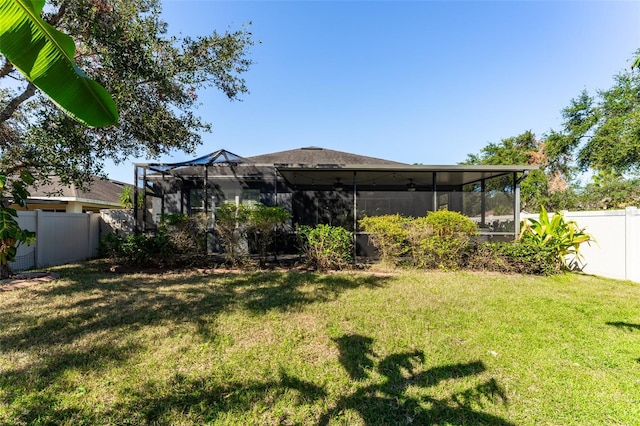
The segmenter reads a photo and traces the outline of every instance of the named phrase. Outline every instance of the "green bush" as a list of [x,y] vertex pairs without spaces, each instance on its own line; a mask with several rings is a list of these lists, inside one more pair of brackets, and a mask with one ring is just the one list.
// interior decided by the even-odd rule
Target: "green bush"
[[170,236],[170,238],[176,248],[176,255],[180,256],[184,263],[190,263],[200,257],[206,255],[207,251],[206,242],[207,218],[203,213],[192,216],[184,214],[176,213],[174,214],[164,214],[161,218],[160,232]]
[[129,265],[158,267],[171,266],[175,265],[178,260],[176,256],[177,249],[175,245],[167,234],[163,232],[160,232],[156,235],[136,234],[123,237],[115,234],[109,234],[101,239],[99,249],[101,255],[109,257],[117,261]]
[[531,219],[524,220],[522,224],[519,239],[538,246],[542,249],[548,249],[553,251],[558,264],[568,269],[582,269],[582,257],[579,251],[580,244],[593,242],[593,237],[589,234],[584,232],[584,228],[579,228],[575,221],[565,221],[562,213],[555,213],[550,220],[546,210],[543,206],[539,215],[539,220]]
[[424,257],[417,262],[422,266],[446,269],[457,269],[463,265],[469,246],[472,237],[477,234],[477,226],[473,221],[460,213],[444,210],[429,213],[426,217],[415,221],[413,228],[425,228],[419,239],[413,237],[412,240],[417,240],[418,247],[413,249]]
[[485,243],[479,244],[469,260],[468,265],[469,269],[507,273],[514,273],[540,275],[550,275],[559,272],[559,265],[557,261],[555,249],[548,247],[542,247],[537,244],[530,241],[522,240],[521,241],[492,243]]
[[243,205],[237,205],[230,203],[226,203],[217,208],[215,214],[215,229],[222,243],[224,249],[226,262],[232,266],[238,266],[243,260],[242,243],[246,241],[246,227],[249,219],[250,209]]
[[341,269],[347,267],[352,259],[353,239],[353,234],[342,227],[320,224],[315,227],[305,226],[299,226],[297,230],[302,252],[308,263],[320,270]]
[[407,225],[412,219],[396,214],[394,215],[388,215],[365,217],[358,222],[361,230],[369,234],[369,241],[378,251],[381,263],[392,266],[398,265],[403,257],[409,252]]
[[427,246],[428,246],[427,242],[433,233],[427,223],[427,217],[420,217],[414,219],[408,220],[405,225],[406,235],[406,239],[408,246],[408,251],[410,255],[413,267],[420,268],[424,268],[428,266]]
[[268,207],[262,204],[256,204],[249,212],[247,225],[248,229],[248,233],[252,235],[256,242],[261,264],[266,263],[268,255],[269,247],[273,242],[276,234],[291,217],[290,213],[284,208],[279,206]]

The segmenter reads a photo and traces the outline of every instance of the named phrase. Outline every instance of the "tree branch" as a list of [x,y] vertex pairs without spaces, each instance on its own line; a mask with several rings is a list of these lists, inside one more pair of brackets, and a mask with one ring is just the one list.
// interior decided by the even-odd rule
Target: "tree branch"
[[10,118],[21,104],[31,97],[36,93],[36,87],[33,83],[29,82],[23,93],[12,99],[0,113],[0,124],[3,123]]
[[54,14],[50,15],[45,18],[45,21],[52,26],[55,27],[58,25],[65,14],[67,5],[67,1],[66,0],[61,3],[59,8],[57,12]]
[[7,76],[14,68],[12,63],[7,59],[5,57],[5,61],[4,65],[0,69],[0,78]]

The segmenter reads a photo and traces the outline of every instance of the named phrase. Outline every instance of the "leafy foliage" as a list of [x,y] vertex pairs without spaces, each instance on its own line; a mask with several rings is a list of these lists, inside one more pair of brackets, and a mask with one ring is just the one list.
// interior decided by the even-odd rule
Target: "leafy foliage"
[[[131,209],[134,207],[134,191],[132,186],[126,185],[123,189],[120,195],[119,200],[120,203],[124,208]],[[141,190],[138,194],[138,199],[137,206],[144,206],[144,194]]]
[[74,57],[76,47],[72,38],[52,27],[40,17],[45,1],[28,1],[0,0],[0,52],[8,58],[15,67],[22,72],[31,83],[40,89],[70,116],[87,126],[103,126],[116,124],[118,120],[117,108],[110,95],[98,84],[87,77],[75,64]]
[[[539,169],[531,171],[527,177],[520,183],[521,209],[538,210],[544,204],[556,206],[562,203],[562,208],[572,208],[571,202],[575,199],[572,195],[574,189],[568,184],[576,171],[564,159],[548,151],[546,140],[540,140],[529,130],[520,135],[504,139],[497,143],[490,143],[482,149],[479,154],[469,154],[464,164],[493,165],[532,165],[539,166]],[[503,178],[489,181],[486,190],[489,196],[494,189],[507,194],[512,193],[513,180],[510,175]],[[487,209],[493,209],[490,195],[487,200]]]
[[580,190],[578,201],[580,209],[584,210],[617,209],[623,209],[629,206],[636,206],[640,205],[640,178],[626,177],[614,173],[603,171],[599,171],[592,176],[592,180]]
[[419,243],[422,257],[419,262],[420,266],[435,267],[442,269],[458,269],[464,262],[463,254],[469,246],[471,239],[478,231],[476,224],[468,218],[457,212],[442,210],[435,212],[431,212],[421,221],[412,221],[425,227],[427,231]]
[[241,204],[237,205],[230,203],[225,203],[216,209],[215,216],[215,229],[222,243],[224,249],[226,262],[232,266],[236,266],[241,263],[245,250],[243,250],[243,243],[246,243],[246,228],[251,212],[247,207]]
[[179,261],[177,255],[177,248],[167,233],[160,231],[157,235],[137,234],[122,236],[115,234],[108,234],[101,239],[99,249],[101,255],[112,259],[123,264],[148,267],[164,267],[177,265]]
[[407,223],[412,219],[396,214],[394,215],[368,216],[359,220],[360,229],[369,234],[369,241],[379,252],[380,259],[381,263],[392,266],[398,265],[402,257],[407,254],[409,250],[408,242]]
[[301,245],[302,251],[307,261],[317,269],[322,270],[342,269],[348,266],[352,259],[353,239],[353,234],[342,227],[320,224],[314,227],[306,226],[299,226],[297,230]]
[[620,175],[626,173],[640,170],[640,69],[634,66],[630,69],[626,69],[614,76],[614,83],[612,87],[592,95],[585,90],[563,110],[564,123],[562,131],[557,133],[549,142],[548,149],[575,157],[579,166],[584,169],[590,168],[599,171],[615,172]]
[[539,216],[539,220],[529,218],[523,221],[521,232],[519,238],[543,248],[550,248],[555,254],[557,263],[571,269],[579,269],[581,265],[582,259],[579,250],[581,244],[593,242],[593,237],[578,226],[575,221],[565,221],[562,213],[555,213],[550,220],[546,209],[542,206]]
[[512,273],[536,275],[551,275],[559,272],[560,270],[557,260],[557,255],[555,249],[549,246],[542,246],[530,240],[519,240],[521,241],[509,242],[487,243],[479,244],[470,256],[466,267],[473,270],[498,272],[503,273]]
[[8,176],[25,167],[38,172],[44,180],[48,175],[59,175],[64,182],[88,183],[90,175],[101,175],[103,159],[108,158],[118,162],[137,156],[153,158],[176,149],[191,152],[201,141],[201,133],[210,130],[210,126],[195,114],[199,92],[208,88],[220,89],[231,100],[248,91],[240,75],[249,69],[251,61],[245,57],[252,43],[250,33],[245,29],[190,38],[168,37],[166,23],[161,20],[161,0],[51,0],[42,19],[54,28],[71,36],[77,45],[75,63],[111,94],[120,114],[119,126],[96,129],[86,128],[63,113],[19,74],[7,60],[0,68],[0,81],[12,80],[0,92],[0,167]]
[[162,216],[160,231],[170,236],[170,238],[176,249],[176,253],[181,259],[181,263],[184,265],[197,261],[199,257],[206,256],[207,250],[206,244],[207,218],[204,214],[189,216],[185,214],[176,213],[174,214],[166,214]]
[[205,236],[206,222],[201,216],[189,216],[182,214],[163,215],[161,225],[156,234],[140,234],[124,236],[115,234],[107,234],[100,241],[100,254],[122,264],[149,267],[181,267],[206,264],[206,240]]
[[35,233],[21,228],[17,221],[18,215],[16,210],[9,207],[9,200],[6,193],[8,188],[13,202],[23,207],[26,207],[29,194],[26,188],[34,182],[33,174],[26,170],[22,170],[17,178],[9,180],[5,174],[0,174],[0,278],[5,278],[12,273],[7,263],[15,260],[18,246],[22,244],[28,245],[35,241]]
[[470,241],[471,237],[477,233],[477,227],[473,221],[459,213],[444,210],[436,212],[429,212],[426,217],[416,218],[405,217],[398,215],[387,215],[362,218],[359,223],[364,231],[369,233],[369,239],[372,245],[379,250],[381,263],[394,266],[401,264],[406,254],[410,255],[413,266],[418,267],[454,269],[460,266],[463,261],[463,253]]
[[277,233],[291,217],[290,213],[284,208],[280,206],[275,206],[269,207],[259,203],[252,207],[249,213],[248,224],[248,233],[252,234],[257,242],[260,260],[264,264],[267,260],[269,246],[272,244]]

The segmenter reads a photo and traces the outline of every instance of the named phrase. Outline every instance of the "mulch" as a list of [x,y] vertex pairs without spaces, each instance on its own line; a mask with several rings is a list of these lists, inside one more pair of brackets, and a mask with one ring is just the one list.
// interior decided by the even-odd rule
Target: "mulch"
[[0,291],[9,291],[29,287],[34,285],[52,281],[59,278],[59,274],[50,272],[27,272],[14,275],[11,277],[6,279],[0,280]]

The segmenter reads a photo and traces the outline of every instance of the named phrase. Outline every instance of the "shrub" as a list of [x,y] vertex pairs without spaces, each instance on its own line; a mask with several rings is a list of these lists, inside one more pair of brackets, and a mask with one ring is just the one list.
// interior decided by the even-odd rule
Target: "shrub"
[[427,267],[427,255],[426,251],[427,247],[427,240],[431,237],[432,233],[426,221],[427,217],[422,217],[408,220],[405,226],[406,232],[406,238],[408,246],[408,250],[411,257],[413,267],[422,268]]
[[175,245],[167,234],[163,232],[160,232],[156,235],[136,234],[123,237],[113,234],[109,234],[101,239],[99,248],[100,252],[103,256],[107,256],[115,260],[129,265],[162,267],[175,265],[178,260],[176,256],[177,249]]
[[260,258],[260,262],[264,264],[267,259],[269,247],[273,241],[277,231],[283,227],[283,226],[291,217],[288,211],[282,207],[278,206],[268,207],[262,204],[256,204],[249,213],[248,220],[248,232],[253,235],[257,244],[258,252]]
[[305,226],[299,226],[297,230],[302,252],[308,262],[316,268],[320,270],[339,269],[347,267],[352,259],[353,239],[353,234],[345,229],[341,227],[320,224],[315,227]]
[[246,241],[246,226],[249,218],[250,210],[245,206],[228,203],[222,205],[216,209],[215,216],[215,229],[222,243],[224,249],[226,262],[232,266],[236,266],[241,263],[243,254],[242,247],[242,243]]
[[539,220],[531,219],[524,220],[521,227],[520,240],[528,242],[541,248],[552,250],[555,254],[556,261],[565,268],[570,269],[581,269],[582,265],[582,257],[579,251],[580,245],[594,240],[590,234],[584,232],[584,228],[579,228],[575,221],[565,221],[562,213],[555,213],[550,220],[546,210],[543,206],[539,215]]
[[458,269],[464,262],[464,258],[470,243],[471,237],[478,233],[476,223],[460,213],[443,210],[435,212],[429,212],[426,217],[415,221],[412,232],[416,233],[415,229],[426,229],[416,237],[412,237],[411,241],[417,241],[418,247],[413,250],[425,257],[419,260],[420,265],[428,267],[437,267],[443,269]]
[[520,240],[522,241],[493,243],[483,243],[478,245],[476,251],[472,254],[468,263],[469,268],[475,270],[481,270],[506,273],[513,273],[543,275],[551,275],[559,271],[555,250],[549,247],[542,247],[537,244],[530,241]]
[[358,222],[361,229],[365,232],[369,233],[369,241],[378,251],[381,263],[393,266],[400,264],[402,256],[406,255],[409,250],[407,227],[407,223],[412,219],[396,214],[394,215],[388,215],[365,217]]
[[185,214],[176,213],[163,215],[161,219],[160,231],[165,234],[169,235],[171,240],[176,248],[176,254],[180,256],[182,261],[187,263],[191,262],[200,255],[206,255],[206,242],[207,220],[205,214],[198,214],[193,216],[189,216]]

